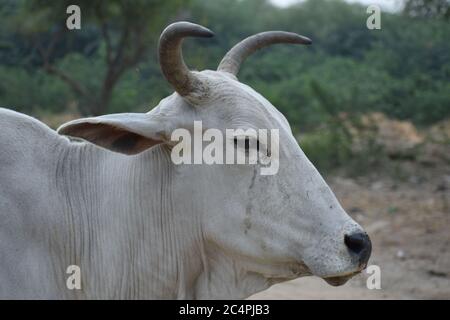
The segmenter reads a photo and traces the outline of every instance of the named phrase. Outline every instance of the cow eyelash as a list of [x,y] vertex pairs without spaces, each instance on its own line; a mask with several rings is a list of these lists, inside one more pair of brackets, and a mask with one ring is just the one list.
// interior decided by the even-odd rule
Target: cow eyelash
[[[249,138],[245,138],[244,141],[244,147],[246,154],[248,154],[250,149],[250,140]],[[258,155],[260,151],[260,143],[258,139],[256,141],[256,148]],[[238,142],[240,140],[236,137],[234,137],[234,145],[237,149],[238,146]],[[266,156],[270,157],[270,151],[268,150],[267,149]]]
[[[244,140],[244,144],[245,152],[247,152],[248,153],[250,149],[250,140],[249,138],[245,138]],[[239,139],[236,136],[234,139],[234,146],[237,147]],[[256,151],[259,152],[259,140],[256,140]]]
[[[245,138],[244,141],[244,147],[246,152],[248,152],[250,148],[250,140],[249,138]],[[257,152],[259,152],[260,147],[259,140],[257,140],[256,145]],[[236,148],[238,145],[238,141],[239,141],[237,137],[234,138],[234,144]]]

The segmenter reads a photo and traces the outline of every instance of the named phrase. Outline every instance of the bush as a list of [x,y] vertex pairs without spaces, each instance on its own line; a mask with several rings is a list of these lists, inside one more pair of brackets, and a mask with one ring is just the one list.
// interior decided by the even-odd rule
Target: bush
[[61,112],[65,110],[68,102],[72,99],[72,94],[64,83],[40,70],[30,71],[17,67],[8,67],[0,65],[0,104],[1,106],[27,113],[35,114],[40,110],[44,110],[55,113]]

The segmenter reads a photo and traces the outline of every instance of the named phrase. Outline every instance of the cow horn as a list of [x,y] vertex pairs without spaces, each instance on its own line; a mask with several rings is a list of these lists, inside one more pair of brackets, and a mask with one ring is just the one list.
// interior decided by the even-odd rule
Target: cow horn
[[199,25],[187,22],[177,22],[168,26],[161,34],[159,42],[159,60],[162,72],[168,81],[181,96],[185,96],[196,90],[202,88],[200,81],[187,67],[184,62],[182,54],[182,42],[184,37],[210,37],[214,36],[214,33],[208,29]]
[[220,63],[217,70],[220,71],[224,71],[236,75],[239,71],[241,64],[249,55],[262,48],[273,44],[284,43],[303,44],[308,45],[313,42],[308,38],[294,33],[279,31],[269,31],[256,34],[245,39],[238,43],[230,50],[229,50]]

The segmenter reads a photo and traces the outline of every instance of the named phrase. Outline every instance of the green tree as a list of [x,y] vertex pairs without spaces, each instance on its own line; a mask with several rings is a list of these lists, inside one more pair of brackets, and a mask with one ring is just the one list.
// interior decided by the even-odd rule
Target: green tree
[[404,8],[404,13],[412,17],[438,18],[450,19],[450,0],[406,0]]
[[[24,2],[16,19],[17,24],[20,28],[20,32],[32,41],[34,47],[39,54],[40,64],[45,71],[65,82],[80,99],[79,112],[84,115],[98,115],[106,113],[111,100],[113,89],[126,71],[136,66],[156,44],[156,36],[164,26],[180,12],[181,0],[154,0],[150,1],[142,0],[125,1],[115,0],[106,1],[96,0],[79,0],[75,3],[67,0],[59,1],[34,0]],[[103,62],[100,67],[102,75],[99,84],[89,85],[89,80],[77,79],[58,64],[69,52],[63,48],[72,46],[76,50],[77,45],[76,41],[81,39],[77,33],[81,33],[92,40],[86,42],[87,46],[78,49],[85,54],[97,50]],[[73,3],[81,8],[82,29],[69,31],[66,26],[66,8]]]

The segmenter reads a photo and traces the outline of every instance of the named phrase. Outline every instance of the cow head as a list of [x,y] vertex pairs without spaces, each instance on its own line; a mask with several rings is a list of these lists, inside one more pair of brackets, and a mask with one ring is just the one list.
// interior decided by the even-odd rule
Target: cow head
[[[343,283],[366,266],[371,252],[371,243],[364,230],[347,215],[324,180],[302,151],[293,135],[286,119],[271,103],[248,86],[238,81],[236,76],[241,64],[248,55],[261,48],[276,43],[311,44],[309,39],[293,33],[281,32],[264,32],[245,39],[230,50],[220,64],[217,71],[190,71],[184,63],[180,46],[185,36],[210,37],[214,34],[204,27],[186,22],[178,22],[167,27],[161,35],[159,50],[160,63],[163,73],[176,92],[161,101],[157,107],[145,114],[119,114],[76,120],[62,126],[58,132],[67,135],[82,138],[110,150],[130,155],[137,154],[153,146],[161,144],[169,148],[174,145],[170,138],[173,131],[180,128],[192,130],[194,120],[202,121],[203,129],[215,128],[223,132],[227,129],[277,129],[279,133],[277,144],[279,167],[277,173],[272,175],[260,175],[261,164],[221,165],[181,165],[177,167],[178,190],[191,190],[190,200],[200,213],[203,237],[220,251],[239,263],[247,271],[274,282],[311,274],[316,275],[336,286]],[[225,143],[245,153],[251,144],[236,144],[225,139]]]

